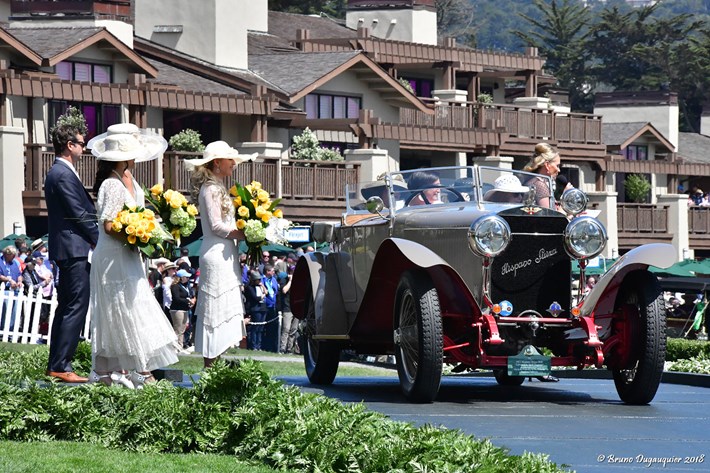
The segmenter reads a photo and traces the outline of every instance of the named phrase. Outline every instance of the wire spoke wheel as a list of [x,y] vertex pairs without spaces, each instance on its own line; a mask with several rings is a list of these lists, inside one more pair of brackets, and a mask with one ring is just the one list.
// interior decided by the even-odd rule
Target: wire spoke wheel
[[661,290],[655,276],[643,271],[627,276],[617,296],[617,316],[622,318],[622,329],[625,334],[623,351],[627,354],[623,366],[616,366],[612,371],[616,389],[622,401],[629,404],[647,404],[653,400],[659,386],[664,366],[666,350],[666,324],[665,313]]
[[335,378],[338,370],[340,358],[340,347],[333,342],[318,340],[314,338],[317,333],[317,327],[315,309],[315,305],[311,297],[312,291],[309,289],[306,299],[306,317],[301,323],[301,331],[300,342],[307,376],[310,382],[314,384],[327,385],[331,384]]
[[395,310],[395,324],[394,337],[397,368],[401,389],[408,399],[415,402],[433,402],[438,392],[442,375],[443,353],[443,340],[441,314],[437,291],[427,274],[407,272],[402,276],[397,291]]

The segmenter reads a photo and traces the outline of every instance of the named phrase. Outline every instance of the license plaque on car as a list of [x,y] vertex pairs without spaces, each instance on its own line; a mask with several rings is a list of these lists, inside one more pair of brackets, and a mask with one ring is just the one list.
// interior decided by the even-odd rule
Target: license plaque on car
[[507,372],[509,376],[545,376],[550,374],[551,370],[551,359],[549,356],[541,355],[535,347],[529,345],[524,347],[518,355],[508,357]]

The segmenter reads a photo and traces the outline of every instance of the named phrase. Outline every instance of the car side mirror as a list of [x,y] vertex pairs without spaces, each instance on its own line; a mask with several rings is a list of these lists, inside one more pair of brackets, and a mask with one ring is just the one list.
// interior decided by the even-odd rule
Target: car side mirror
[[384,208],[384,203],[381,197],[377,196],[373,196],[368,198],[365,205],[366,209],[371,213],[375,214],[375,213],[379,214]]
[[332,242],[334,239],[334,235],[335,223],[331,222],[314,222],[312,225],[312,234],[314,241],[319,242]]

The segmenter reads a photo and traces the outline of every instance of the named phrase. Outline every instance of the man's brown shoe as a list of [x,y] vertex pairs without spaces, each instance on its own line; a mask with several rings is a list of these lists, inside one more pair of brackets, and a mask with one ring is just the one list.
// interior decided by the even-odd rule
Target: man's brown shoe
[[47,371],[46,375],[50,377],[56,378],[64,382],[69,383],[84,383],[88,381],[88,378],[79,376],[73,372],[59,372]]

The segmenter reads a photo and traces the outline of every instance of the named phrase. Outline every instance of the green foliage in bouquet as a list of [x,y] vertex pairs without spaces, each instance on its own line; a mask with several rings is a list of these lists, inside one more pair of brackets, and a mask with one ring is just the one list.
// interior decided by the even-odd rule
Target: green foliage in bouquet
[[149,258],[154,258],[168,254],[166,251],[168,244],[174,242],[174,238],[161,224],[155,217],[155,212],[150,209],[142,207],[131,207],[124,204],[124,207],[112,221],[112,230],[124,238],[127,245],[137,248]]
[[180,238],[190,236],[196,227],[196,217],[198,214],[198,210],[196,206],[189,203],[184,195],[179,192],[169,189],[164,191],[161,184],[157,184],[149,189],[143,188],[145,198],[157,215],[159,215],[163,224],[171,235],[174,241],[166,242],[166,246],[165,250],[168,255],[173,254],[174,246],[180,247]]
[[[249,265],[253,267],[259,264],[261,256],[261,248],[269,236],[268,227],[273,223],[273,219],[282,220],[283,216],[282,211],[276,207],[282,199],[271,200],[269,192],[263,189],[260,182],[252,181],[248,186],[242,186],[236,183],[230,190],[230,194],[233,198],[236,211],[236,228],[244,231],[248,248],[247,257]],[[277,243],[284,243],[284,241],[273,241]]]

